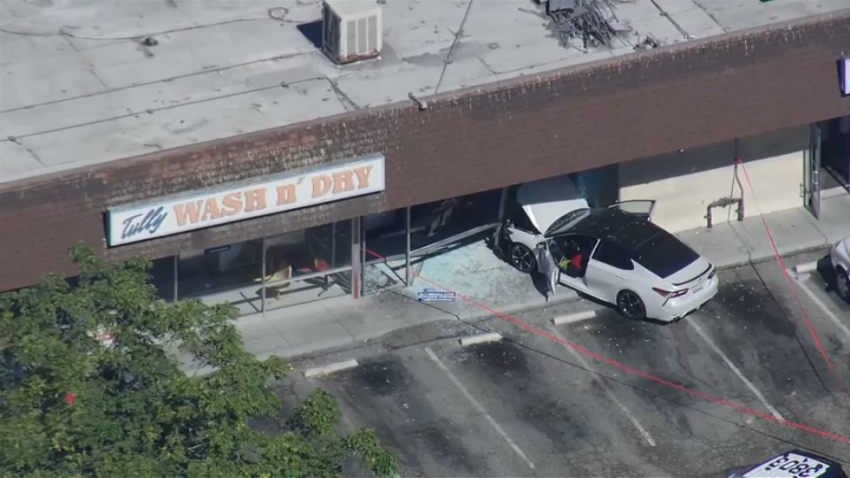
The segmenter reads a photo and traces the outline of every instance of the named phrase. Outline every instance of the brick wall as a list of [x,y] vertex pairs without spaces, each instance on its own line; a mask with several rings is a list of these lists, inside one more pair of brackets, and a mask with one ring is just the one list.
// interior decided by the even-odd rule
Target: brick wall
[[[210,247],[360,215],[498,187],[793,126],[850,113],[850,100],[839,97],[836,62],[850,43],[850,13],[812,18],[800,22],[696,41],[673,47],[429,99],[429,109],[421,112],[412,104],[375,109],[115,162],[104,166],[0,185],[0,290],[33,284],[47,271],[74,273],[66,257],[67,246],[78,239],[94,245],[108,257],[116,259],[137,253],[160,258],[180,251]],[[106,207],[293,169],[308,168],[374,152],[383,152],[387,158],[387,191],[383,194],[251,220],[109,250],[105,247],[103,213]]]

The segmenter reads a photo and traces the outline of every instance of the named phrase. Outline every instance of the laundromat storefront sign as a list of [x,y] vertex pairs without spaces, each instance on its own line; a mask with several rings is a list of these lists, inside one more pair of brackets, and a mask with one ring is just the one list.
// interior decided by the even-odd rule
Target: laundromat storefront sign
[[370,157],[356,162],[315,171],[275,178],[270,181],[185,194],[142,205],[123,206],[108,209],[108,240],[111,247],[267,215],[383,191],[385,187],[385,160],[382,155]]

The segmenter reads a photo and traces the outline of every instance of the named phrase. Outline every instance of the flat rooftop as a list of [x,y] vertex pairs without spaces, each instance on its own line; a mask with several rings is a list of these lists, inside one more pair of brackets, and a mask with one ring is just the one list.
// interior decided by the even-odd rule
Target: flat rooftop
[[312,0],[242,1],[155,0],[137,1],[63,0],[21,0],[0,2],[0,183],[144,154],[210,140],[317,119],[359,109],[407,101],[410,93],[421,97],[557,69],[634,52],[634,46],[650,35],[662,46],[848,8],[842,0],[637,0],[614,2],[612,24],[623,32],[612,47],[583,50],[579,41],[562,46],[542,8],[530,0],[388,0],[382,5],[384,46],[380,58],[340,67],[326,57],[309,38],[317,30],[306,25],[320,19],[321,2]]

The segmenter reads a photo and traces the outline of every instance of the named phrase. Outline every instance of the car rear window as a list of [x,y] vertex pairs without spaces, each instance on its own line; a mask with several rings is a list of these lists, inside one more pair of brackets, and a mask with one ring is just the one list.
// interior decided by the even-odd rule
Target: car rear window
[[688,266],[698,259],[699,255],[692,249],[667,231],[657,228],[657,232],[637,246],[634,250],[634,259],[644,267],[661,278],[666,278]]

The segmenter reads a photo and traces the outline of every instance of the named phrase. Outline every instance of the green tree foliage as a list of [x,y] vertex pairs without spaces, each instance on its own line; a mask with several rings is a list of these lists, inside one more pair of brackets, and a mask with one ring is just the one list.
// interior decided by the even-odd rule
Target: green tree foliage
[[[87,247],[75,247],[70,254],[82,272],[73,287],[59,276],[48,276],[40,286],[0,296],[0,476],[69,477],[296,477],[313,478],[342,476],[345,470],[390,477],[397,468],[395,458],[382,447],[370,430],[362,429],[346,436],[340,432],[340,413],[334,397],[320,390],[309,396],[283,425],[284,432],[272,435],[249,427],[249,418],[281,416],[281,404],[270,383],[284,378],[289,368],[277,357],[261,362],[243,350],[240,336],[233,324],[235,310],[228,306],[209,307],[192,300],[169,305],[158,299],[148,277],[149,262],[138,258],[119,264],[104,263]],[[202,378],[186,376],[175,357],[178,351],[191,353],[204,365],[218,370]],[[105,344],[98,334],[108,333],[114,341]]]

